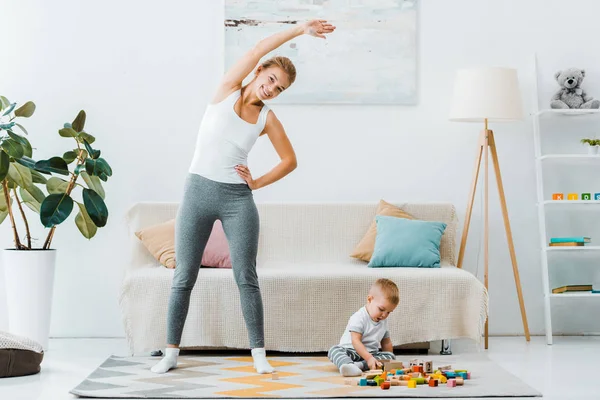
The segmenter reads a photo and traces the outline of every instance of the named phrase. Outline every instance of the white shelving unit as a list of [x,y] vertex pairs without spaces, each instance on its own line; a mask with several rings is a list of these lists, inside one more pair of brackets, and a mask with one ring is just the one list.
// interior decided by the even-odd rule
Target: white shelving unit
[[580,118],[596,118],[600,126],[600,109],[591,110],[573,109],[562,110],[552,109],[539,109],[538,94],[537,61],[534,56],[535,88],[533,121],[537,190],[537,202],[539,226],[541,245],[541,256],[543,279],[545,325],[547,345],[552,345],[553,339],[551,316],[551,300],[558,299],[588,298],[593,297],[600,299],[600,294],[594,294],[589,292],[552,294],[550,286],[548,258],[548,253],[563,252],[572,253],[600,251],[600,246],[593,246],[587,245],[579,247],[549,247],[546,229],[546,209],[564,208],[568,210],[575,207],[591,207],[595,210],[600,204],[600,200],[551,200],[544,197],[544,179],[543,171],[545,163],[567,163],[572,164],[591,163],[600,167],[600,155],[576,154],[542,154],[542,134],[540,130],[540,120],[551,118],[570,118],[575,122]]

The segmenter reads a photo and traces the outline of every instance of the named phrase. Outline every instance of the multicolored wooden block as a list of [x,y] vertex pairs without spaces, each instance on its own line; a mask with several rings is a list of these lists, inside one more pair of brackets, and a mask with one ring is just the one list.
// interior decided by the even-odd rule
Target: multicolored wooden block
[[[401,385],[401,381],[397,380],[393,380],[389,383],[391,383],[391,386],[397,386]],[[408,382],[407,380],[406,382]]]
[[378,376],[374,378],[375,383],[376,381],[377,386],[380,386],[382,382],[383,382],[386,380],[381,377],[382,376]]
[[367,386],[378,386],[376,382],[373,380],[367,380]]
[[398,385],[403,386],[408,386],[408,385],[410,381],[408,380],[402,380],[397,382],[400,384]]
[[456,387],[456,380],[454,379],[449,379],[447,382],[447,387]]
[[384,390],[389,390],[391,385],[391,383],[386,381],[381,384],[381,389]]
[[471,372],[467,372],[467,379],[469,379],[470,381],[471,377]]
[[458,375],[463,379],[467,379],[467,372],[458,372]]
[[600,193],[595,193],[594,196],[594,200],[600,200]]
[[564,194],[562,193],[553,193],[552,196],[552,200],[564,200]]
[[417,386],[417,382],[415,380],[411,380],[409,381],[408,382],[408,388],[416,388]]
[[582,193],[581,196],[581,200],[591,200],[591,193]]
[[423,369],[424,367],[424,372],[429,374],[433,372],[433,365],[432,361],[425,361],[424,364]]
[[570,200],[578,200],[578,194],[576,193],[570,193],[567,195],[567,199]]
[[429,380],[429,387],[437,387],[438,385],[438,380],[434,379],[430,379],[432,380]]
[[464,384],[464,382],[463,378],[459,377],[455,378],[456,382],[456,385],[459,386],[460,386]]
[[365,378],[361,378],[359,381],[359,386],[367,386],[367,379]]

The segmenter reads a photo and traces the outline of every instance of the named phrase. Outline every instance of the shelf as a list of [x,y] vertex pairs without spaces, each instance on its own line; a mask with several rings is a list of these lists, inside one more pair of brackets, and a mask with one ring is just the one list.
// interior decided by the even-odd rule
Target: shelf
[[560,161],[571,160],[593,160],[595,161],[600,160],[600,155],[580,154],[550,154],[539,157],[539,160],[556,160]]
[[600,200],[545,200],[547,201],[543,201],[544,205],[551,205],[549,204],[556,205],[558,204],[563,205],[587,205],[596,204],[600,205]]
[[567,293],[562,293],[556,294],[552,293],[551,292],[550,297],[555,298],[567,298],[572,297],[570,298],[579,297],[596,297],[600,298],[600,293],[582,292],[565,292]]
[[600,109],[543,109],[535,113],[535,115],[540,117],[557,116],[576,116],[587,115],[600,114]]
[[583,246],[547,246],[546,249],[548,251],[587,251],[600,250],[600,246],[592,246],[587,245]]

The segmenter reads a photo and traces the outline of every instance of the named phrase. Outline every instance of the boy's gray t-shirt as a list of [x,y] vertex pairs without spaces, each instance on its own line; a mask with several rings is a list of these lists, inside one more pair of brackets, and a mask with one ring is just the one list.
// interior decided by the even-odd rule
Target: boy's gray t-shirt
[[380,350],[380,345],[382,340],[390,336],[388,330],[387,319],[377,322],[373,321],[369,315],[365,307],[364,306],[353,314],[350,318],[344,333],[341,338],[339,345],[348,348],[353,348],[351,337],[351,332],[356,332],[362,334],[362,342],[363,344],[369,352],[376,352]]

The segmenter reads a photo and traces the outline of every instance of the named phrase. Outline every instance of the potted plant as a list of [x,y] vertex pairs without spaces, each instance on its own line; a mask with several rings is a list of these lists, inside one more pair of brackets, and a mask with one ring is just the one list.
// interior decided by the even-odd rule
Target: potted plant
[[588,154],[593,155],[597,155],[600,144],[600,139],[590,139],[586,138],[581,140],[582,145],[583,144],[587,144],[589,146],[588,149]]
[[[90,239],[96,234],[98,228],[106,225],[108,218],[108,210],[104,201],[105,194],[101,181],[105,182],[112,174],[111,166],[100,156],[101,151],[90,147],[96,138],[84,131],[86,115],[82,109],[72,123],[66,123],[58,132],[60,136],[74,140],[76,147],[62,155],[35,161],[31,144],[27,138],[19,133],[27,134],[27,130],[16,120],[33,116],[36,106],[30,100],[18,108],[5,97],[0,95],[0,225],[6,220],[10,222],[15,246],[3,250],[3,261],[7,298],[9,329],[12,333],[33,339],[46,348],[49,333],[56,251],[51,245],[57,226],[69,217],[76,204],[78,212],[73,221],[83,236]],[[47,235],[41,245],[35,246],[30,229],[30,222],[24,207],[36,213],[43,227],[48,228]],[[20,234],[17,219],[21,220],[25,232],[24,237]]]

